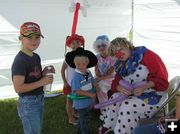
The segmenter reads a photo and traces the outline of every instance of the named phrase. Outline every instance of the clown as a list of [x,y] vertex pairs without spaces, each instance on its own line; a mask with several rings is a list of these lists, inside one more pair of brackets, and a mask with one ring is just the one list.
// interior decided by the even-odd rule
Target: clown
[[[125,95],[129,97],[122,102],[118,102],[113,105],[109,106],[106,117],[104,121],[103,127],[99,129],[99,134],[103,134],[109,132],[107,131],[113,130],[115,134],[131,134],[132,131],[137,125],[138,120],[142,118],[150,118],[153,112],[159,108],[162,104],[166,98],[167,91],[168,85],[168,73],[166,68],[161,58],[155,53],[143,46],[137,47],[134,46],[125,38],[118,37],[111,41],[111,45],[109,49],[112,56],[115,56],[117,59],[115,65],[114,64],[116,74],[115,78],[112,82],[111,89],[108,93],[110,99],[114,99],[121,94]],[[143,81],[147,81],[144,85],[139,87],[135,87],[132,91],[127,90],[127,89],[118,83],[122,79],[133,85],[136,83]]]

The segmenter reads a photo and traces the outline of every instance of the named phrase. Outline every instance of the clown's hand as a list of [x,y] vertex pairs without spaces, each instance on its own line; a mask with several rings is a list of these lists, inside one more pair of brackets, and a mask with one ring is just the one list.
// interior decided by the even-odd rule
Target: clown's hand
[[132,92],[134,96],[138,96],[142,95],[143,92],[144,94],[144,89],[141,87],[137,88],[136,87],[133,91],[132,89]]

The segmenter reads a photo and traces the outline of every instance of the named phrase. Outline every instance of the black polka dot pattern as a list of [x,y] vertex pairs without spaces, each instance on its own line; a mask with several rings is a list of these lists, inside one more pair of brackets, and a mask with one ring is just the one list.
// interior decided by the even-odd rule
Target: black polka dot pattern
[[[133,130],[136,125],[137,127],[137,123],[139,119],[144,118],[150,118],[150,116],[149,116],[152,112],[158,108],[157,105],[153,106],[150,106],[140,99],[135,96],[130,96],[120,105],[120,109],[115,109],[115,110],[118,114],[118,118],[113,117],[115,122],[117,118],[117,122],[114,131],[115,133],[126,134],[130,134]],[[125,78],[129,83],[134,84],[137,82],[144,81],[146,81],[147,78],[146,78],[149,72],[148,71],[143,65],[139,65],[136,69],[136,72],[133,73],[126,77]],[[118,102],[116,107],[118,107],[119,103]],[[111,113],[113,113],[113,111],[111,108]],[[109,118],[109,122],[111,122],[110,119],[112,118]]]
[[127,101],[125,101],[125,104],[128,105],[130,103]]
[[143,107],[146,105],[143,103],[142,106]]
[[137,105],[135,104],[133,104],[133,107],[137,107]]

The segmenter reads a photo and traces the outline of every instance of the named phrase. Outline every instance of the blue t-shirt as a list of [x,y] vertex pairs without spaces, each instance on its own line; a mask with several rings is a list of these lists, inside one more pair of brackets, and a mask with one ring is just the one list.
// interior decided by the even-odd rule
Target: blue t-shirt
[[[87,74],[89,75],[84,76],[79,70],[75,69],[75,74],[73,79],[72,80],[71,85],[72,93],[73,95],[77,95],[76,92],[78,90],[83,90],[89,92],[93,92],[93,88],[92,83],[94,83],[95,80],[94,79],[90,71],[87,71]],[[88,99],[73,100],[73,105],[75,108],[76,109],[81,109],[86,108],[93,104],[94,102],[92,98],[86,98]]]
[[[29,56],[21,51],[19,51],[19,52],[16,56],[12,65],[11,69],[12,73],[12,78],[15,75],[21,75],[25,77],[24,83],[30,83],[35,82],[41,79],[42,77],[42,73],[41,60],[38,54],[35,53],[34,52],[32,57],[30,56]],[[19,93],[19,96],[23,96],[36,95],[42,94],[44,93],[43,88],[42,86],[31,91],[23,93]]]

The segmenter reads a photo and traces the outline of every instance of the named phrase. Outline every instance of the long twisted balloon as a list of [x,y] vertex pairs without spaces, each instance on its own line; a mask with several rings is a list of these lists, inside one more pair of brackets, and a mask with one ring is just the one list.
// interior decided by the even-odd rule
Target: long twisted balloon
[[72,30],[71,35],[74,35],[76,32],[77,23],[78,19],[78,12],[80,8],[80,3],[76,3],[76,5],[75,9],[73,22],[72,26]]

